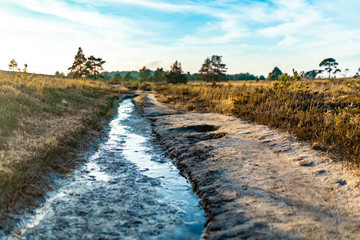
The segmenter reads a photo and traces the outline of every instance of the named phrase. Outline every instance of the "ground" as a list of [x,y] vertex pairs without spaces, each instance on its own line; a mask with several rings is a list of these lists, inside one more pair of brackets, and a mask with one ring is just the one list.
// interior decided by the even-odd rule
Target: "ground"
[[201,201],[209,220],[204,235],[210,239],[360,239],[360,207],[359,177],[339,159],[332,159],[324,153],[314,150],[306,143],[298,141],[288,134],[265,126],[257,125],[234,117],[211,113],[199,113],[179,111],[159,102],[153,94],[148,94],[141,105],[144,116],[149,117],[152,122],[154,132],[184,175],[188,177]]

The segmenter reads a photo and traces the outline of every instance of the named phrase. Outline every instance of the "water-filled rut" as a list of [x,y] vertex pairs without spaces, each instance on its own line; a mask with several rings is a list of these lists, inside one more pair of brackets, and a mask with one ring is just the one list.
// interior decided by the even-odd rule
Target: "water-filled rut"
[[36,211],[35,215],[28,220],[24,224],[17,232],[23,239],[169,239],[200,239],[206,219],[203,211],[199,205],[199,201],[192,191],[191,186],[182,176],[163,151],[152,134],[151,126],[147,119],[140,116],[135,109],[132,99],[128,98],[119,104],[117,114],[110,123],[109,137],[99,148],[95,153],[90,155],[87,163],[61,182],[61,187],[56,191],[52,193],[44,205]]

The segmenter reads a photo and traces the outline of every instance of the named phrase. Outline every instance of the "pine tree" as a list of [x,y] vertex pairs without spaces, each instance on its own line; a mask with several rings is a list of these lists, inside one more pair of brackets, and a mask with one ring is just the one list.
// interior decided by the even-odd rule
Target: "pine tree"
[[227,69],[225,64],[222,61],[221,56],[213,55],[211,58],[207,57],[204,62],[199,71],[198,79],[204,81],[213,82],[224,81],[228,80],[227,76],[225,74]]
[[213,81],[213,70],[211,65],[211,61],[210,58],[206,58],[199,71],[198,80],[205,81]]
[[282,71],[277,67],[276,66],[270,74],[269,72],[268,79],[271,80],[278,80],[279,76],[283,75]]
[[172,73],[183,74],[181,63],[176,60],[175,62],[171,67],[171,68],[170,72]]
[[154,71],[153,81],[156,82],[160,82],[165,81],[163,68],[157,68],[155,72]]
[[88,57],[90,58],[86,58],[81,47],[79,47],[78,51],[75,57],[73,65],[69,68],[67,69],[71,71],[69,75],[74,78],[90,78],[95,79],[99,78],[100,74],[100,73],[103,69],[102,65],[106,62],[100,58],[96,58],[93,56]]
[[76,78],[80,78],[85,77],[85,73],[86,65],[85,67],[86,61],[86,60],[85,56],[81,47],[80,46],[77,53],[75,56],[73,65],[69,68],[71,77]]
[[218,76],[219,80],[223,80],[220,78],[226,73],[227,69],[225,64],[223,63],[222,62],[221,56],[213,55],[211,61],[213,68],[214,73]]
[[100,75],[100,72],[103,71],[103,67],[101,66],[106,62],[99,58],[95,58],[94,56],[90,56],[86,61],[85,66],[85,68],[84,72],[86,76],[93,79],[97,79]]
[[333,58],[326,58],[328,59],[324,59],[319,65],[320,67],[324,67],[325,69],[329,74],[329,80],[331,77],[331,75],[330,75],[334,68],[335,72],[336,71],[338,64],[338,62]]
[[144,66],[143,68],[139,70],[139,80],[142,82],[150,81],[151,77],[151,71]]
[[175,61],[175,62],[171,67],[170,72],[169,70],[166,74],[166,81],[169,83],[187,83],[187,76],[183,73],[181,63],[177,61]]

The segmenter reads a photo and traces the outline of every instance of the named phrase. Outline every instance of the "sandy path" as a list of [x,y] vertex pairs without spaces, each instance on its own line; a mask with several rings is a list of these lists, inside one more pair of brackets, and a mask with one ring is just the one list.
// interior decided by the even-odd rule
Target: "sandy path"
[[209,219],[206,229],[206,235],[211,239],[360,239],[360,183],[359,178],[340,164],[333,161],[323,153],[314,150],[285,133],[263,126],[256,125],[230,116],[208,113],[190,113],[178,112],[157,101],[153,94],[149,94],[146,99],[147,103],[143,110],[144,115],[152,120],[154,131],[180,169],[188,176],[201,200]]

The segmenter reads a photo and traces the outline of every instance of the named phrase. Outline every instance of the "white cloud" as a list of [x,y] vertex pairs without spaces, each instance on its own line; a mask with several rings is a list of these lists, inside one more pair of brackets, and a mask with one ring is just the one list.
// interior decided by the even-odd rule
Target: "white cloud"
[[[24,14],[13,9],[0,8],[0,22],[9,24],[0,24],[1,37],[0,42],[0,68],[6,68],[9,60],[14,58],[20,62],[28,63],[30,71],[52,73],[58,70],[65,71],[72,61],[78,47],[83,47],[85,53],[103,57],[106,62],[106,70],[132,69],[136,70],[145,65],[156,68],[162,66],[166,69],[176,60],[181,61],[185,70],[197,71],[206,56],[214,54],[222,55],[229,68],[229,72],[249,71],[255,73],[267,74],[275,65],[282,66],[284,71],[291,71],[289,65],[299,69],[316,68],[319,61],[326,57],[339,58],[339,63],[352,69],[356,69],[354,58],[360,55],[360,22],[357,14],[360,10],[360,1],[351,0],[334,2],[321,0],[309,2],[304,0],[274,0],[272,4],[266,2],[221,0],[213,1],[195,1],[185,0],[179,4],[172,1],[128,0],[75,0],[79,4],[71,5],[61,0],[21,0],[17,1],[3,0],[5,4],[21,7],[24,12],[31,10],[31,14]],[[199,28],[184,32],[182,37],[176,38],[171,36],[172,29],[176,29],[183,23],[177,20],[170,21],[153,19],[146,15],[134,17],[112,13],[100,12],[98,7],[110,7],[116,8],[127,7],[135,12],[140,8],[161,14],[173,14],[177,16],[201,16],[196,24]]]

